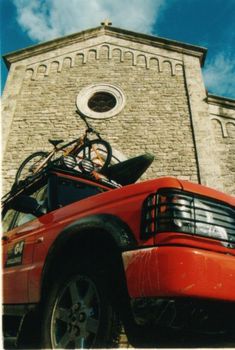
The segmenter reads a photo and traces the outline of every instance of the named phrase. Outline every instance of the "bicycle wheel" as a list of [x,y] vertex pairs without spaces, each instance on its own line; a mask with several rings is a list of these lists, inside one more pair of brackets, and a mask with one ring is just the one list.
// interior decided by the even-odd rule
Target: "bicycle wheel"
[[107,168],[111,161],[112,155],[112,149],[110,145],[107,141],[99,139],[94,139],[96,140],[89,140],[87,141],[73,153],[77,158],[82,159],[88,159],[94,163],[95,169],[95,170],[100,172],[105,170]]
[[17,184],[21,181],[25,179],[29,176],[33,175],[37,172],[35,172],[36,169],[40,164],[48,155],[48,153],[47,152],[39,151],[32,154],[23,161],[18,170],[15,177],[15,184]]

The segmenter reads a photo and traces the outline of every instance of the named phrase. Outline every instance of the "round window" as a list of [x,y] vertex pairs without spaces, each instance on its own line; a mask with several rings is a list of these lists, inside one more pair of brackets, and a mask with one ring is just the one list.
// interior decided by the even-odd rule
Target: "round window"
[[79,111],[86,116],[91,118],[102,119],[108,118],[112,117],[120,112],[124,106],[125,102],[125,98],[123,93],[120,88],[116,86],[108,84],[94,84],[85,88],[78,94],[76,103]]
[[107,92],[97,92],[89,99],[88,103],[88,107],[92,110],[99,113],[105,112],[109,111],[114,108],[117,102],[115,96]]

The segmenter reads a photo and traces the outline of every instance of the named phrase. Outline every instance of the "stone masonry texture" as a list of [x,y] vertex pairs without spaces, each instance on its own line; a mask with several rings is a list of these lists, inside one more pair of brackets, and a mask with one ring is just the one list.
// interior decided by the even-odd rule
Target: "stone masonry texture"
[[[173,176],[196,182],[199,182],[199,169],[205,178],[202,182],[213,187],[235,193],[234,135],[230,135],[225,139],[221,138],[220,130],[214,126],[215,121],[210,119],[208,103],[205,102],[205,91],[201,79],[194,87],[186,85],[192,80],[194,69],[196,77],[200,75],[199,57],[191,59],[166,48],[158,48],[122,39],[105,36],[105,40],[96,38],[86,46],[86,39],[80,43],[73,43],[74,55],[66,55],[66,47],[58,59],[58,50],[53,49],[31,59],[27,58],[12,64],[3,98],[3,124],[5,124],[5,151],[3,159],[3,192],[8,191],[13,183],[17,168],[26,157],[37,150],[50,150],[49,138],[69,141],[83,134],[85,126],[76,113],[76,97],[81,90],[94,83],[105,83],[115,85],[123,91],[126,101],[125,106],[119,114],[109,119],[89,120],[94,128],[100,132],[103,138],[108,140],[115,149],[130,157],[149,152],[155,156],[154,162],[142,179],[154,178],[164,176]],[[213,159],[215,163],[208,171],[207,164],[212,164],[212,158],[205,150],[205,144],[211,143],[219,149]],[[233,110],[229,118],[232,128],[234,119]],[[191,98],[189,93],[192,88],[198,89]],[[18,91],[13,95],[15,79]],[[207,140],[203,140],[206,134]]]
[[234,109],[228,108],[223,101],[219,104],[212,100],[209,106],[209,119],[211,124],[213,128],[213,133],[215,141],[216,146],[213,150],[209,144],[210,152],[215,154],[217,164],[220,164],[221,171],[221,175],[223,180],[224,188],[223,188],[226,193],[230,193],[235,194],[235,113]]

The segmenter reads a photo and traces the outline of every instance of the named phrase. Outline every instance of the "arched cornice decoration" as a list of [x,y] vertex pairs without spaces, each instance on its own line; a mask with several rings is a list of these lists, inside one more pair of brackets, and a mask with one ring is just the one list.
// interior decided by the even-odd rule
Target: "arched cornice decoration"
[[120,62],[124,62],[124,51],[122,50],[118,47],[114,47],[113,49],[112,47],[112,54],[111,52],[112,58],[113,58],[116,52],[117,53],[119,54],[119,58]]
[[211,116],[210,119],[211,120],[213,121],[214,120],[218,122],[221,128],[222,134],[222,135],[224,138],[228,138],[229,136],[228,129],[228,125],[230,125],[230,124],[235,126],[235,120],[229,118],[225,118],[218,116]]
[[136,57],[136,64],[138,65],[145,66],[146,69],[147,67],[147,56],[143,54],[138,54]]
[[92,57],[93,60],[95,58],[97,61],[99,58],[99,52],[98,54],[97,49],[93,48],[89,50],[88,53],[88,60]]
[[171,75],[175,75],[175,68],[173,71],[173,66],[171,60],[167,59],[166,59],[162,61],[163,71],[164,69],[164,65],[167,66],[165,65],[169,65],[170,70],[171,74]]
[[[170,73],[173,77],[177,72],[179,66],[183,67],[182,61],[178,60],[180,59],[171,58],[139,50],[106,43],[104,43],[99,45],[68,53],[55,58],[53,58],[36,63],[28,65],[26,68],[28,71],[29,69],[33,70],[32,80],[38,79],[37,78],[38,67],[42,65],[46,67],[44,75],[47,76],[52,73],[51,67],[54,62],[58,62],[58,66],[57,73],[60,73],[65,65],[66,60],[70,60],[70,67],[74,67],[77,63],[78,65],[76,58],[82,56],[82,63],[85,64],[89,61],[89,57],[90,53],[94,53],[93,59],[99,60],[102,50],[106,49],[108,58],[110,61],[113,57],[113,53],[118,51],[120,53],[119,58],[121,63],[128,59],[133,66],[137,66],[139,59],[143,60],[144,64],[140,64],[147,69],[156,68],[153,62],[157,62],[159,72],[164,72],[164,64],[167,62],[170,66]],[[117,55],[115,57],[117,60]]]
[[67,65],[67,67],[71,68],[72,66],[72,57],[68,56],[67,56],[65,57],[64,57],[62,66]]
[[102,44],[99,48],[98,46],[98,50],[101,51],[105,49],[107,49],[108,57],[109,60],[112,59],[112,53],[111,46],[107,44]]

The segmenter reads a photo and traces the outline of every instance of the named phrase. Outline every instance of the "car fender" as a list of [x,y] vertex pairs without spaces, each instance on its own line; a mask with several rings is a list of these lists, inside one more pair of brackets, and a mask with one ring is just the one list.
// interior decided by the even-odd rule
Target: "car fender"
[[47,282],[51,267],[55,258],[61,251],[67,242],[76,235],[80,235],[81,240],[85,235],[88,231],[92,231],[96,232],[99,230],[106,233],[110,235],[111,238],[120,252],[120,254],[124,251],[134,249],[137,245],[137,243],[133,233],[127,224],[118,217],[108,214],[96,214],[98,215],[93,215],[77,220],[70,224],[66,227],[60,232],[50,248],[46,258],[42,273],[41,284],[41,294]]

